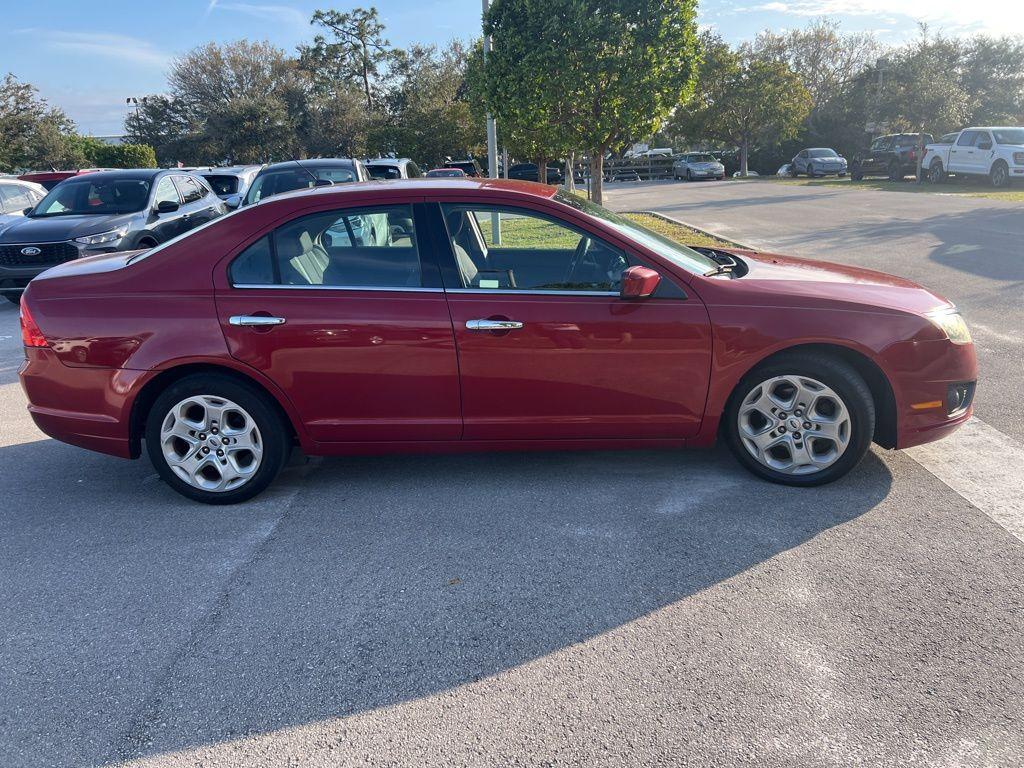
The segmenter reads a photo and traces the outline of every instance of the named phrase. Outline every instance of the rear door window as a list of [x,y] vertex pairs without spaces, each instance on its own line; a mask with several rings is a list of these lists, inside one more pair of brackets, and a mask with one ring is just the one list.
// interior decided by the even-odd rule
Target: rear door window
[[956,143],[959,147],[970,147],[974,146],[978,135],[978,131],[963,131]]

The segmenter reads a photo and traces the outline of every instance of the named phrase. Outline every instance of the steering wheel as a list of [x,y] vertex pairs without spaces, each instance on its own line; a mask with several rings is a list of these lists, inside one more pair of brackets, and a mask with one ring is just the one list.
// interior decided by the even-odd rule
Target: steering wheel
[[591,245],[591,241],[589,237],[581,236],[574,253],[570,261],[563,279],[563,283],[570,283],[576,271],[584,259]]

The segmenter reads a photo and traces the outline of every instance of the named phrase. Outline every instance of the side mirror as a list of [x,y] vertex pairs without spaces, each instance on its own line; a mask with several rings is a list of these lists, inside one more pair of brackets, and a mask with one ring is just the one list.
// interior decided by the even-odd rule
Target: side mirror
[[237,209],[241,204],[241,196],[237,194],[226,197],[224,202],[229,209]]
[[158,204],[156,209],[157,213],[172,213],[179,210],[180,206],[178,202],[167,200],[161,200]]
[[661,280],[659,273],[649,268],[641,266],[634,266],[625,270],[622,274],[621,280],[620,299],[634,299],[647,298],[654,293]]

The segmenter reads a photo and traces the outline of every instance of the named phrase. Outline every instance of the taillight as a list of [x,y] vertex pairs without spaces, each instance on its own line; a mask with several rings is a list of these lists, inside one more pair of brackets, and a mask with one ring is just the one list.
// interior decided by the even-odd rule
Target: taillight
[[912,148],[909,152],[908,158],[912,161],[916,161],[917,156],[917,152],[916,149]]
[[20,321],[23,343],[27,347],[47,347],[48,343],[33,319],[26,303],[23,294],[20,305]]

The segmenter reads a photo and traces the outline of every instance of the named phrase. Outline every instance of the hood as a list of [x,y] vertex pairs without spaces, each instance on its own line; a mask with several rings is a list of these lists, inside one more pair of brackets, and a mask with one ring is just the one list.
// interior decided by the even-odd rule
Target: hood
[[757,293],[757,299],[762,305],[811,306],[845,306],[850,309],[899,311],[921,315],[953,306],[948,300],[909,280],[872,270],[786,256],[742,251],[729,251],[740,257],[748,267],[748,273],[737,279],[713,279],[715,285],[722,284],[723,292]]
[[146,249],[141,250],[122,251],[97,255],[73,260],[54,266],[37,276],[34,280],[45,280],[53,278],[75,277],[113,272],[126,267],[133,257]]
[[33,218],[29,217],[17,217],[12,223],[0,222],[0,244],[40,243],[65,241],[80,237],[109,231],[129,223],[137,213],[130,214],[76,215]]
[[717,161],[700,161],[698,162],[687,162],[686,164],[691,167],[700,169],[709,168],[721,167],[723,165]]

